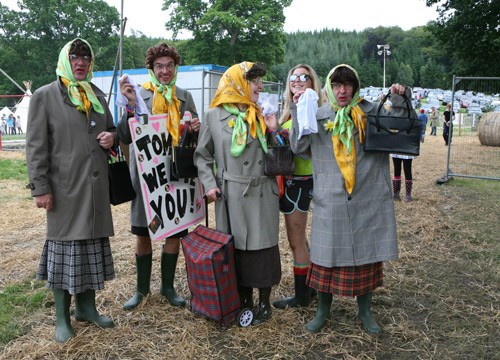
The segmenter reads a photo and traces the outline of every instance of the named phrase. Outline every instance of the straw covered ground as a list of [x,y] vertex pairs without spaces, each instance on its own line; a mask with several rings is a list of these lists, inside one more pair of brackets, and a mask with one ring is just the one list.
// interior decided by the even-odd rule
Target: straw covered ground
[[[373,312],[385,331],[376,338],[365,334],[355,319],[357,305],[354,299],[334,298],[331,314],[332,319],[319,334],[313,335],[305,332],[303,325],[315,315],[316,301],[308,308],[288,310],[274,310],[272,320],[260,326],[244,328],[233,326],[223,330],[215,322],[195,315],[187,308],[173,308],[159,293],[160,244],[155,244],[152,283],[152,293],[138,309],[127,312],[121,306],[135,290],[134,237],[129,233],[128,204],[113,207],[115,230],[112,245],[117,279],[107,283],[105,290],[97,293],[98,310],[114,319],[116,328],[104,329],[72,321],[77,336],[64,344],[54,342],[54,312],[52,294],[47,290],[46,306],[37,313],[19,319],[25,333],[0,349],[0,359],[328,359],[500,359],[500,252],[499,235],[500,192],[472,186],[457,186],[453,181],[444,185],[436,185],[436,180],[445,174],[446,148],[441,137],[427,137],[420,156],[414,162],[414,201],[410,203],[396,202],[400,253],[400,258],[385,265],[385,285],[374,294]],[[16,181],[0,181],[0,289],[19,281],[33,278],[44,241],[45,219],[43,211],[35,207],[23,183]],[[280,285],[273,289],[272,299],[291,294],[293,288],[292,259],[281,220],[281,247],[283,276]],[[175,286],[183,296],[189,299],[184,260],[181,254]],[[2,151],[0,157],[23,158],[24,153]],[[460,138],[455,138],[452,146],[460,146]]]

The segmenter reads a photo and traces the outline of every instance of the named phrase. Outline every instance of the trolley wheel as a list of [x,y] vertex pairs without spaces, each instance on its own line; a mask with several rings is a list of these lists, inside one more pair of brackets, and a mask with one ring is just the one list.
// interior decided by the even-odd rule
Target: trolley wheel
[[249,308],[245,308],[240,311],[240,312],[238,316],[238,325],[241,327],[248,327],[252,323],[254,316],[253,310]]

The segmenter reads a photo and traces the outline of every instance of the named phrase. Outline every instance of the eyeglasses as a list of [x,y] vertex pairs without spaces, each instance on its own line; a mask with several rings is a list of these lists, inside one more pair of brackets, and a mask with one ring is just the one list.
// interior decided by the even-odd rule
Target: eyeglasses
[[291,82],[295,82],[298,78],[301,82],[305,82],[307,81],[311,78],[310,75],[306,74],[299,74],[301,75],[292,74],[291,76],[290,74],[289,81]]
[[332,82],[332,88],[335,90],[339,90],[343,85],[345,90],[349,91],[353,89],[353,84],[351,83],[344,83],[346,84],[338,83],[334,82],[333,84]]
[[159,63],[155,63],[154,65],[154,69],[160,71],[164,69],[171,71],[174,70],[175,66],[175,63],[171,62],[172,63],[165,64]]
[[92,57],[88,55],[83,55],[69,54],[69,59],[71,63],[77,63],[80,59],[83,63],[87,64],[90,64],[92,60]]
[[251,80],[250,81],[256,85],[262,85],[263,83],[263,82],[262,78],[259,77]]

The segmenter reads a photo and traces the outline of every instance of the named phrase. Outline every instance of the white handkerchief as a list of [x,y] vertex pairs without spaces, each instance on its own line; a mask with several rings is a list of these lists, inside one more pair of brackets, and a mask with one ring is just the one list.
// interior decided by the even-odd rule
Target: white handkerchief
[[297,104],[297,119],[299,127],[298,130],[298,140],[304,135],[318,132],[316,117],[316,113],[318,109],[318,94],[314,90],[310,89],[306,89],[305,93],[301,95]]
[[[119,78],[119,82],[125,79],[127,79],[129,83],[133,86],[136,96],[136,112],[139,114],[146,114],[151,115],[144,101],[140,95],[139,86],[135,82],[132,77],[131,78],[128,74],[124,74]],[[120,88],[118,88],[117,98],[116,103],[117,106],[124,107],[128,104],[128,100],[122,93]]]

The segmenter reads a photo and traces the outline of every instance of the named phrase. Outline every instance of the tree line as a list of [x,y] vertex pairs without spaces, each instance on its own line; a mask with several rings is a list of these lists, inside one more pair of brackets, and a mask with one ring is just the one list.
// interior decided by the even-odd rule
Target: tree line
[[[382,86],[384,61],[377,45],[389,45],[391,53],[385,60],[386,85],[396,82],[428,88],[450,89],[452,76],[498,76],[500,72],[498,57],[500,50],[499,22],[500,2],[485,0],[452,0],[440,6],[438,18],[425,25],[405,31],[398,27],[380,27],[348,32],[335,29],[325,29],[318,31],[302,31],[286,34],[283,30],[285,19],[283,11],[293,0],[258,0],[251,2],[239,2],[192,0],[165,0],[162,9],[166,11],[166,29],[172,30],[175,37],[180,30],[190,30],[193,38],[186,40],[151,38],[137,31],[123,38],[123,69],[144,68],[144,55],[149,46],[165,41],[177,47],[186,65],[207,63],[228,66],[244,60],[264,62],[268,68],[267,80],[284,82],[289,69],[299,63],[308,63],[314,68],[323,82],[332,66],[346,62],[358,70],[363,86]],[[12,10],[0,4],[0,68],[19,83],[25,80],[33,80],[33,90],[54,80],[58,53],[66,42],[78,36],[86,39],[92,44],[95,54],[95,71],[113,69],[116,63],[119,40],[120,18],[117,10],[102,0],[19,0],[20,11]],[[0,94],[21,94],[20,90],[1,74]],[[13,106],[16,100],[0,97],[0,106]],[[426,0],[429,6],[440,1]]]

